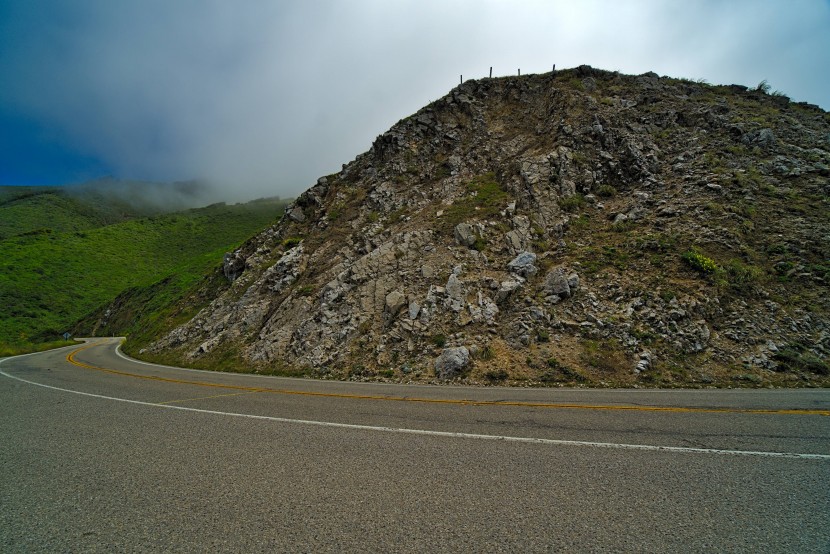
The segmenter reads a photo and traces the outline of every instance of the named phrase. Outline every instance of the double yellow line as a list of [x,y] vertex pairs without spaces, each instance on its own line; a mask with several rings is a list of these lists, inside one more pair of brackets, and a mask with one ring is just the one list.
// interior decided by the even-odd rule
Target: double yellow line
[[336,393],[330,393],[261,387],[254,387],[189,380],[133,373],[89,364],[76,359],[76,354],[95,345],[90,343],[69,353],[65,358],[69,363],[83,368],[121,376],[160,382],[232,390],[253,393],[266,393],[342,399],[384,401],[473,406],[500,406],[557,409],[573,409],[603,411],[633,411],[683,413],[725,413],[781,415],[813,415],[830,416],[830,410],[798,409],[752,409],[730,408],[710,408],[654,406],[607,405],[576,404],[494,400],[442,399]]

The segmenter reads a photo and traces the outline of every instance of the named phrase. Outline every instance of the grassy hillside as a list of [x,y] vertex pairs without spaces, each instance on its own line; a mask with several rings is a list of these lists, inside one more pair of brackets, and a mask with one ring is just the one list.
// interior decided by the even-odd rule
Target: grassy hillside
[[[160,282],[167,283],[166,294],[176,295],[193,283],[209,268],[221,262],[224,253],[234,248],[255,232],[277,219],[284,209],[285,201],[264,200],[230,206],[221,204],[164,215],[138,219],[93,228],[99,215],[76,211],[77,227],[72,227],[72,206],[39,194],[44,198],[31,198],[29,208],[39,202],[49,214],[40,219],[51,227],[44,226],[0,240],[0,251],[4,252],[0,265],[0,350],[13,351],[34,342],[52,340],[85,315],[110,302],[119,294],[133,287],[149,287]],[[58,218],[56,214],[66,214],[65,219]],[[20,215],[21,210],[10,213]]]
[[78,185],[59,187],[30,187],[0,186],[0,240],[46,229],[55,232],[86,230],[148,216],[152,216],[209,204],[208,198],[215,197],[208,185],[197,182],[159,183],[103,179]]
[[3,239],[47,229],[51,232],[80,231],[94,228],[145,215],[131,210],[126,206],[88,202],[68,195],[62,189],[42,187],[0,187],[0,239]]

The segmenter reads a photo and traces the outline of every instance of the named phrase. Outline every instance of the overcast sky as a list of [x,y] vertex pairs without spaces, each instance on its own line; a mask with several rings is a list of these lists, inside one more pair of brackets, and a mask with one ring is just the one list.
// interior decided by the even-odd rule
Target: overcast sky
[[542,72],[585,64],[632,74],[654,71],[662,75],[755,86],[763,79],[795,100],[830,108],[830,0],[582,0],[578,1],[326,0],[0,0],[0,184],[57,184],[104,176],[162,181],[207,178],[225,182],[229,201],[268,195],[293,196],[368,149],[375,137],[425,104],[446,94],[459,80],[486,76],[491,65],[496,75]]

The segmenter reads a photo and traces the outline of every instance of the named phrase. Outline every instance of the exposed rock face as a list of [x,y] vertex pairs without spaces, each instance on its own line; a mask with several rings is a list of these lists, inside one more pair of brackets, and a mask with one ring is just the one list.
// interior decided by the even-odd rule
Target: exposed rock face
[[223,272],[228,281],[232,282],[241,275],[245,268],[245,258],[238,252],[231,253],[225,253],[223,260]]
[[765,382],[820,382],[830,349],[829,223],[830,121],[823,110],[736,86],[718,87],[649,74],[629,76],[583,67],[554,74],[468,81],[377,138],[370,150],[300,195],[280,222],[224,258],[225,286],[195,316],[148,347],[148,352],[174,353],[184,361],[205,361],[231,350],[254,371],[289,366],[317,375],[364,378],[382,371],[403,379],[447,379],[462,375],[482,381],[494,367],[525,380],[655,384],[741,382],[745,374]]
[[303,223],[306,219],[305,214],[300,206],[292,206],[286,211],[286,215],[293,221],[299,223]]

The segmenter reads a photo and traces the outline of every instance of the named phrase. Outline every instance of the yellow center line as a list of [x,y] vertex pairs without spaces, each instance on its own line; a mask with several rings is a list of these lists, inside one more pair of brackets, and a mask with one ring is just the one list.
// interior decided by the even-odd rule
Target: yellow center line
[[158,402],[155,404],[164,405],[186,402],[210,399],[234,396],[244,395],[255,394],[262,391],[246,391],[240,392],[223,394],[200,397],[196,397],[190,398],[180,399]]
[[[830,410],[806,409],[760,409],[683,407],[661,406],[605,405],[493,400],[445,399],[434,399],[430,398],[318,392],[243,386],[138,374],[84,363],[74,358],[76,354],[95,345],[89,344],[71,352],[66,356],[66,360],[76,366],[116,375],[160,382],[243,391],[235,394],[255,393],[262,392],[267,393],[344,399],[406,402],[474,406],[502,406],[559,409],[576,409],[600,411],[633,411],[687,413],[727,413],[785,415],[813,415],[830,416]],[[206,397],[230,396],[234,394]]]

